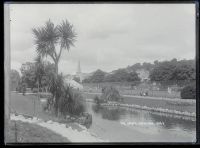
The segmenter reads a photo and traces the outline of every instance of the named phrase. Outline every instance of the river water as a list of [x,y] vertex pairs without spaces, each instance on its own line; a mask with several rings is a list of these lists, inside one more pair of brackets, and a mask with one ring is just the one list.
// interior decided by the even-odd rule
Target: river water
[[99,107],[95,105],[95,104],[91,102],[87,102],[87,112],[92,113],[92,124],[88,130],[92,133],[105,140],[111,142],[195,142],[196,136],[196,123],[195,118],[183,116],[177,116],[170,114],[153,112],[135,109],[130,109],[118,107]]

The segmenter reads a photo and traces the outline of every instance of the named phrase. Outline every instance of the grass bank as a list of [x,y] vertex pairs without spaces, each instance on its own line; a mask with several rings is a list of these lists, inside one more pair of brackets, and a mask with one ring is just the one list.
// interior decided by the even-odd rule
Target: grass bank
[[35,124],[27,123],[19,121],[13,121],[11,120],[9,124],[9,128],[7,136],[8,141],[6,142],[9,143],[57,143],[70,142],[68,139],[60,135],[55,133],[48,129]]

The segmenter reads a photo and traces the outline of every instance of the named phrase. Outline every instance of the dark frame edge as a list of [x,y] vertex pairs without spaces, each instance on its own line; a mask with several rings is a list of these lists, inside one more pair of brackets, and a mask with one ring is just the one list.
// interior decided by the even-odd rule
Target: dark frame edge
[[195,3],[196,12],[195,10],[196,13],[195,14],[196,18],[195,16],[196,26],[195,25],[196,30],[196,144],[200,144],[200,126],[199,122],[200,114],[200,107],[199,92],[200,94],[199,89],[199,3],[197,0]]

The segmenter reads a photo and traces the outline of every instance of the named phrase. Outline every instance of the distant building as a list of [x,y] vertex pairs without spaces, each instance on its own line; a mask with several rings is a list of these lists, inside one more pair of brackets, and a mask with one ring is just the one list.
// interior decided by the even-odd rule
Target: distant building
[[73,75],[69,74],[65,75],[65,79],[69,82],[73,82],[70,80],[74,80],[75,78],[79,78],[80,80],[79,84],[80,83],[82,83],[82,81],[92,75],[92,73],[82,73],[81,68],[80,61],[78,61],[77,71],[76,74]]
[[80,79],[80,83],[82,83],[82,81],[92,75],[92,73],[84,73],[81,71],[81,67],[80,62],[79,60],[78,65],[76,75],[72,76],[74,77],[78,77]]
[[137,70],[136,71],[136,72],[141,80],[142,82],[150,80],[149,79],[149,71],[144,69],[139,69]]

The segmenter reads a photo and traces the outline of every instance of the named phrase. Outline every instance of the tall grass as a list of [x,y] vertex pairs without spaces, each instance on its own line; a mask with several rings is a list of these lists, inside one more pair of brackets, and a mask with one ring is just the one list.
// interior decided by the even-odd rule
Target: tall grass
[[77,91],[66,85],[65,85],[64,81],[64,77],[61,75],[55,76],[57,75],[52,75],[51,81],[50,81],[49,85],[49,89],[52,95],[48,100],[47,104],[46,109],[55,110],[56,116],[57,116],[59,112],[62,115],[79,115],[83,112],[85,111],[85,106],[82,100],[83,98],[80,92]]

